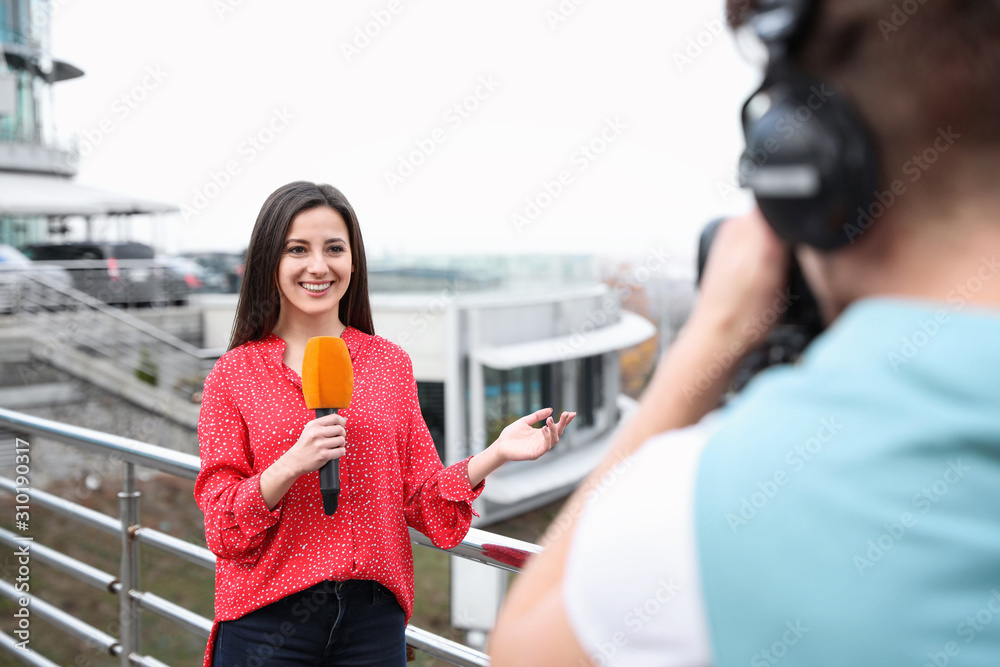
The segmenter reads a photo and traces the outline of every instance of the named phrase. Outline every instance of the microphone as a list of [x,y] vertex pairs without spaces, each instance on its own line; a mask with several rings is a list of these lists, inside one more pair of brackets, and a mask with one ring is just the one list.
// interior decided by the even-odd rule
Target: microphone
[[[330,336],[309,337],[306,346],[302,369],[302,388],[307,407],[314,410],[317,418],[336,413],[338,409],[349,407],[353,390],[353,372],[349,351],[342,338]],[[325,515],[332,515],[337,509],[340,489],[339,458],[325,463],[319,470],[320,487]]]

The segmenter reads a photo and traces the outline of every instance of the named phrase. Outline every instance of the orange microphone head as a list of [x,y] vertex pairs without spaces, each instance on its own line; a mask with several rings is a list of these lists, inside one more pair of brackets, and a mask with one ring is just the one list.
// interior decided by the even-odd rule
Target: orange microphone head
[[351,400],[353,389],[353,372],[349,351],[342,338],[331,336],[319,336],[308,339],[305,351],[302,368],[302,388],[306,404],[309,409],[333,409],[347,408]]

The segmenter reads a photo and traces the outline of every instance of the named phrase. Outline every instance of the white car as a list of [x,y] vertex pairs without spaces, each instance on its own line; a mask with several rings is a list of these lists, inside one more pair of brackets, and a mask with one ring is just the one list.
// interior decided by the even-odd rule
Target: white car
[[[28,286],[30,276],[41,276],[47,281],[63,288],[72,288],[72,279],[68,271],[58,266],[40,266],[35,264],[22,253],[13,247],[5,244],[0,244],[0,313],[11,313],[14,306],[13,300],[19,286]],[[57,308],[65,301],[61,294],[55,291],[34,283],[30,287],[39,287],[25,292],[31,294],[30,305],[46,308]]]

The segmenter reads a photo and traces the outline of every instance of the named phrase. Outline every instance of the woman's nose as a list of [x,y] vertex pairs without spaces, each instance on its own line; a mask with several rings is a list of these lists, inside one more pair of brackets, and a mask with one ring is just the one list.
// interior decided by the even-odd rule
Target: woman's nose
[[326,273],[327,267],[321,253],[315,253],[310,256],[310,260],[308,266],[308,271],[314,274],[321,275]]

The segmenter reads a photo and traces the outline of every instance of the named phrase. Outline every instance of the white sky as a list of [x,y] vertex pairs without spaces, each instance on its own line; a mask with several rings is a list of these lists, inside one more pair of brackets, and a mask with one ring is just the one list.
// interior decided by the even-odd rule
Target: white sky
[[[691,255],[700,226],[713,217],[746,209],[750,198],[729,188],[742,142],[738,120],[739,106],[760,75],[738,56],[728,30],[717,35],[723,0],[702,3],[656,0],[509,0],[379,0],[355,2],[232,0],[54,0],[53,53],[86,71],[83,78],[55,85],[56,118],[60,131],[80,133],[84,152],[78,182],[191,207],[193,216],[164,216],[155,227],[135,220],[132,236],[150,238],[166,251],[244,248],[263,199],[279,185],[301,179],[332,183],[346,194],[358,213],[369,255],[558,252],[641,255],[657,247]],[[557,180],[561,171],[567,184],[535,218],[518,227],[511,216],[525,215],[528,197],[546,204],[545,183]],[[435,150],[392,189],[386,179],[417,147],[417,141]],[[375,33],[373,13],[392,19],[350,57],[343,51],[367,25]],[[592,160],[577,151],[593,140],[599,151],[602,131],[613,140]],[[465,119],[451,109],[478,92],[482,100],[470,99]],[[239,170],[226,182],[227,163]],[[480,85],[481,80],[497,82],[494,91]],[[248,142],[257,135],[259,150]]]

